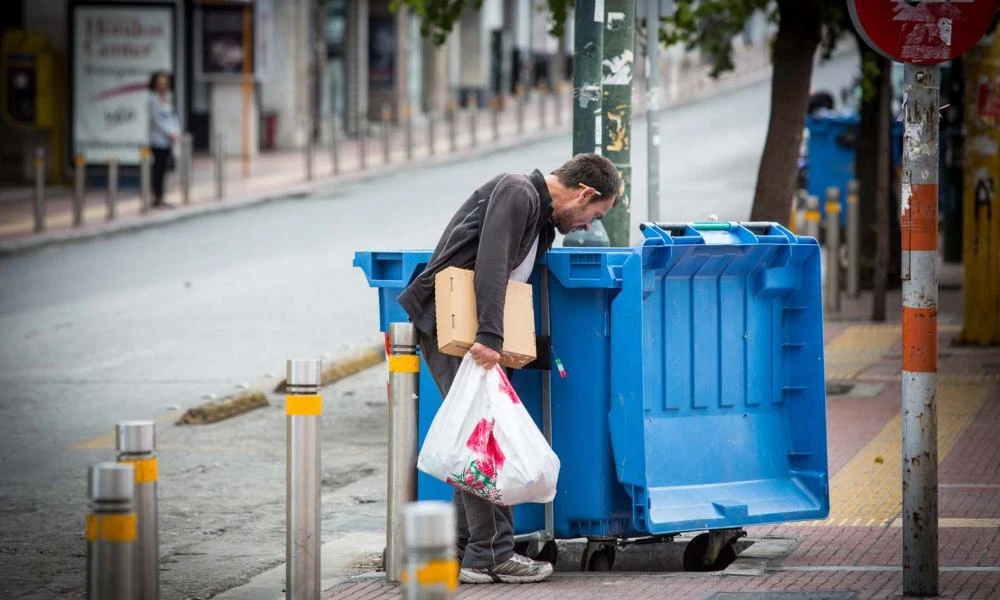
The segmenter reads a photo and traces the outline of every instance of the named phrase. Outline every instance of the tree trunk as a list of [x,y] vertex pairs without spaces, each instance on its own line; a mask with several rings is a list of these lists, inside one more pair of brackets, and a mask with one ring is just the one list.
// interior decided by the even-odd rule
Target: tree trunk
[[892,246],[892,227],[893,213],[889,187],[892,177],[891,172],[890,137],[891,65],[888,59],[878,56],[877,61],[879,69],[878,85],[875,97],[876,117],[875,129],[877,133],[877,143],[875,149],[875,183],[874,196],[876,211],[876,249],[873,280],[873,297],[872,320],[879,322],[886,320],[886,295],[890,274],[889,270]]
[[[874,289],[874,260],[876,255],[878,203],[876,199],[876,191],[878,176],[877,158],[879,134],[879,110],[881,106],[877,101],[878,93],[863,94],[859,109],[859,125],[855,161],[855,176],[859,185],[859,204],[860,242],[859,255],[861,288],[866,289]],[[862,76],[862,90],[880,90],[883,75],[879,68],[881,56],[869,47],[862,38],[858,36],[859,59]]]
[[815,53],[821,37],[820,0],[778,0],[779,14],[779,26],[773,51],[773,73],[771,95],[771,107],[768,130],[759,168],[751,220],[764,221],[788,222],[796,186],[797,159],[807,112],[808,98]]

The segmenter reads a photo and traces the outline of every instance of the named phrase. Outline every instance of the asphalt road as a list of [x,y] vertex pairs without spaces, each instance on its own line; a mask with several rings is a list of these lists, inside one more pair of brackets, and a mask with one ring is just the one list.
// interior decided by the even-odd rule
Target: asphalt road
[[[177,427],[169,424],[176,411],[283,371],[286,358],[332,356],[379,341],[376,298],[351,262],[356,249],[431,248],[454,209],[470,191],[499,171],[553,170],[570,153],[568,135],[471,160],[398,173],[317,196],[178,223],[160,228],[54,247],[0,260],[0,481],[0,589],[2,598],[83,598],[86,466],[113,456],[107,435],[117,420],[160,418],[163,598],[207,598],[283,561],[284,553],[284,418],[279,396],[269,408],[213,426]],[[747,218],[767,122],[770,86],[765,82],[666,112],[661,123],[662,215],[669,220],[691,220],[715,214],[722,220]],[[385,420],[384,375],[375,369],[327,390],[324,442],[324,540],[340,532],[383,527],[378,514],[384,500]],[[633,136],[633,223],[645,217],[645,133],[639,120]],[[856,57],[848,56],[819,67],[813,86],[838,90],[856,71]],[[347,485],[359,491],[337,495]]]

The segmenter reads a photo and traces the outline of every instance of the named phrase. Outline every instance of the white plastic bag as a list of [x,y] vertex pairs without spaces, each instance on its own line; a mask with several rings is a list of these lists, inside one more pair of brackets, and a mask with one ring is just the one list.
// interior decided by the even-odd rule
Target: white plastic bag
[[460,489],[499,505],[508,506],[531,502],[544,503],[554,499],[560,462],[518,397],[501,366],[488,371],[477,365],[470,355],[466,354],[448,394],[433,420],[418,457],[419,470]]

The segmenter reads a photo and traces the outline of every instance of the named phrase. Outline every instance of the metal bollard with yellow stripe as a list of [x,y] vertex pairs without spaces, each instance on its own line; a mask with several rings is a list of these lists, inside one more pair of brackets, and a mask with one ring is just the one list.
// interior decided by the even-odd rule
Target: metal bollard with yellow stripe
[[155,424],[152,420],[139,421],[126,421],[115,424],[115,432],[118,464],[132,464],[134,471],[134,505],[138,531],[134,568],[137,596],[145,599],[158,600],[159,596],[158,510],[158,464],[155,452]]
[[819,198],[814,195],[809,195],[806,200],[805,224],[806,228],[805,235],[817,239],[819,238],[820,220],[821,216],[819,208]]
[[416,499],[416,467],[418,447],[417,416],[419,381],[419,358],[416,352],[417,337],[415,328],[411,322],[389,324],[388,389],[388,452],[386,550],[385,565],[386,579],[391,582],[399,581],[402,564],[403,534],[403,507]]
[[454,556],[456,531],[454,506],[449,503],[434,501],[408,503],[404,509],[405,566],[401,578],[405,599],[410,600],[446,600],[454,597],[458,584],[460,566]]
[[286,406],[287,440],[286,501],[287,516],[286,541],[286,597],[297,600],[320,600],[320,490],[321,472],[319,426],[322,413],[322,399],[319,393],[323,361],[316,359],[287,361],[287,387]]
[[88,474],[88,493],[91,503],[91,511],[87,516],[86,525],[87,549],[87,599],[92,600],[132,600],[140,596],[136,593],[134,570],[135,547],[138,531],[137,517],[133,509],[135,479],[133,465],[105,461],[91,467]]

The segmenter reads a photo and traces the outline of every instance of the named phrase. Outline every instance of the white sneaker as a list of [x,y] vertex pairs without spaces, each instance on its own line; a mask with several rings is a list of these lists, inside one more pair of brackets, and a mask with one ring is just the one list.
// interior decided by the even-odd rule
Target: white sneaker
[[551,563],[536,561],[515,553],[511,558],[493,567],[481,568],[461,568],[459,579],[463,583],[477,584],[498,583],[533,583],[543,581],[551,576],[553,569]]

